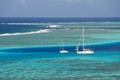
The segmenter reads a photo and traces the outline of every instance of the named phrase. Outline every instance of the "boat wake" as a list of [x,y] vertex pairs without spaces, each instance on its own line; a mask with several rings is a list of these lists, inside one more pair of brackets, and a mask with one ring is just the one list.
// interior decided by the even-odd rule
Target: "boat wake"
[[21,33],[10,33],[0,34],[0,36],[10,36],[21,35],[34,34],[45,33],[50,31],[47,29],[40,29],[42,30],[34,31],[27,32]]

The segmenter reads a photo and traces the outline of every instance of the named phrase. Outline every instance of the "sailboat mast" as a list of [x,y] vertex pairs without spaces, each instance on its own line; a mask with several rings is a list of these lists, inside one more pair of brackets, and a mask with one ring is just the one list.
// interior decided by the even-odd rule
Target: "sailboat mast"
[[84,49],[84,26],[82,30],[83,36],[83,51]]
[[63,49],[63,39],[62,41],[62,51]]

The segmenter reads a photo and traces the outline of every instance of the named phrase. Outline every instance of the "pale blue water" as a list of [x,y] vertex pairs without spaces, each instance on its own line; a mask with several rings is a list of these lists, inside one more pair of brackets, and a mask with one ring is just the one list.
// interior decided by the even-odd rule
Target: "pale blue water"
[[[63,54],[58,57],[50,57],[49,55],[49,58],[38,58],[41,57],[40,54],[33,54],[37,56],[30,57],[32,56],[32,55],[21,57],[17,57],[15,56],[10,58],[13,60],[8,59],[4,60],[0,60],[0,67],[1,65],[0,71],[1,75],[0,76],[1,80],[3,79],[8,80],[22,80],[20,79],[27,80],[62,80],[60,79],[65,80],[88,80],[90,79],[95,80],[99,79],[100,80],[119,80],[120,76],[119,73],[120,75],[120,55],[115,55],[93,56],[79,55],[73,56],[63,55]],[[55,53],[58,54],[60,53]],[[70,53],[73,54],[75,53]],[[96,52],[95,54],[97,54]]]

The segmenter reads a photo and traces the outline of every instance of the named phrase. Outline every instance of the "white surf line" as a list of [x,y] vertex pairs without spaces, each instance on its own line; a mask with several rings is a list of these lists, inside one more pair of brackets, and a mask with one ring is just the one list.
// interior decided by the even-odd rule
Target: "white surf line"
[[59,26],[57,25],[50,25],[47,27],[53,28],[57,28]]
[[42,30],[36,31],[34,31],[21,33],[10,33],[0,34],[0,36],[10,36],[19,35],[23,35],[32,34],[45,33],[50,31],[46,29]]
[[40,25],[40,23],[0,23],[1,24],[14,25]]

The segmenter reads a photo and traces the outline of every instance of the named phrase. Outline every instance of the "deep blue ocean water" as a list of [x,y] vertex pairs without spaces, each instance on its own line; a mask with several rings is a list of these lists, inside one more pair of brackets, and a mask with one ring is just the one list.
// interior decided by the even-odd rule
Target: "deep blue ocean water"
[[[45,46],[46,47],[40,46],[42,47],[24,47],[10,48],[6,48],[0,49],[0,54],[1,52],[0,58],[6,57],[8,56],[12,56],[10,57],[14,56],[19,57],[29,56],[34,57],[32,56],[37,57],[39,56],[39,58],[45,58],[48,57],[46,58],[57,57],[69,56],[67,57],[72,56],[78,56],[78,54],[76,54],[75,47],[76,46],[64,46],[64,49],[66,49],[70,52],[67,54],[61,54],[59,53],[60,47],[61,46],[47,46],[49,47]],[[115,42],[111,43],[97,44],[91,45],[87,45],[86,47],[94,50],[95,52],[96,53],[91,55],[93,56],[99,56],[103,55],[101,56],[106,55],[106,56],[111,55],[118,55],[119,57],[120,53],[120,42]],[[81,51],[82,47],[82,46],[79,47]],[[89,56],[91,56],[90,54]]]
[[[120,18],[116,18],[112,17],[114,18],[0,18],[0,80],[119,80],[120,78],[120,36],[119,38],[120,33],[119,28],[120,30]],[[85,29],[85,39],[86,44],[85,47],[91,49],[95,51],[95,53],[90,55],[80,55],[75,52],[75,47],[78,40],[81,36],[80,35],[81,30],[84,25]],[[65,54],[61,54],[59,53],[60,47],[60,43],[61,39],[64,39],[64,49],[70,50],[69,51],[69,53]],[[79,47],[81,51],[81,47],[82,49],[81,43]]]
[[57,18],[51,17],[32,17],[34,18],[30,17],[32,18],[24,17],[20,18],[22,17],[0,17],[0,22],[3,23],[38,23],[45,22],[43,23],[54,22],[120,22],[120,17],[55,17]]

